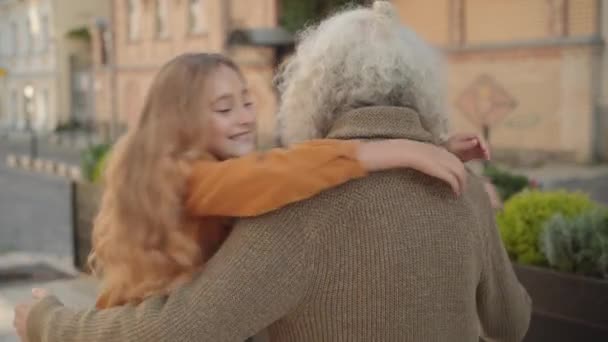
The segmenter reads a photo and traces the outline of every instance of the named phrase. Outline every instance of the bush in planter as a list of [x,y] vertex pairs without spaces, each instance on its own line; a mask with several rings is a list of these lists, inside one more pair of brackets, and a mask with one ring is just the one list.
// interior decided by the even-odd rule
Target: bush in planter
[[543,192],[534,190],[519,193],[506,202],[502,212],[498,214],[497,220],[502,238],[511,258],[519,263],[544,266],[548,262],[539,248],[539,236],[545,222],[556,214],[561,214],[567,218],[572,218],[594,208],[594,204],[586,195],[579,193],[571,193],[563,191]]
[[72,188],[73,193],[72,214],[75,220],[73,221],[74,245],[74,265],[81,271],[89,272],[87,265],[87,258],[91,250],[91,235],[94,218],[98,212],[101,195],[101,188],[97,183],[101,178],[102,173],[110,152],[110,144],[101,144],[90,147],[84,151],[81,157],[81,164],[82,174],[85,181],[74,182]]
[[55,132],[65,132],[74,131],[78,130],[82,128],[82,124],[78,121],[73,119],[67,122],[58,124],[56,128],[55,127]]
[[98,161],[94,168],[92,175],[91,182],[96,183],[100,182],[103,176],[107,162],[109,158],[110,154],[110,149],[103,154],[103,155]]
[[558,213],[545,223],[540,239],[540,247],[548,262],[551,267],[560,271],[580,274],[586,276],[608,278],[608,211],[604,208],[598,208],[569,219]]
[[85,179],[91,182],[96,182],[100,179],[104,165],[108,155],[111,148],[111,144],[98,144],[90,147],[83,152],[81,163],[82,172]]
[[496,187],[502,200],[506,201],[514,195],[529,187],[531,184],[530,180],[525,176],[511,173],[494,166],[490,166],[484,169],[484,174]]

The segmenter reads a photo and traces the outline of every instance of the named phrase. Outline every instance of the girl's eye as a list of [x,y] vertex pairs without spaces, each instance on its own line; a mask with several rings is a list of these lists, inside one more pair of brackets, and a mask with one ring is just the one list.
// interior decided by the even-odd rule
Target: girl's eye
[[245,104],[245,108],[246,107],[248,108],[253,106],[255,104],[252,102],[246,102]]
[[217,112],[222,113],[228,113],[232,110],[230,109],[220,109],[218,110],[217,111]]

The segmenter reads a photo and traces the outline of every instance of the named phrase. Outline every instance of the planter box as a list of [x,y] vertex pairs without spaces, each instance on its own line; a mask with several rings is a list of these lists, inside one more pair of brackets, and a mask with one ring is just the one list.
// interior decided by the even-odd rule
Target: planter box
[[92,183],[77,181],[72,181],[71,186],[72,227],[73,234],[74,254],[74,264],[77,269],[84,272],[89,272],[87,265],[87,259],[91,249],[91,237],[93,222],[98,210],[101,197],[101,187]]
[[608,281],[606,281],[558,272],[547,269],[514,264],[515,271],[521,283],[527,290],[533,300],[533,315],[531,325],[525,341],[530,342],[577,342],[608,341]]

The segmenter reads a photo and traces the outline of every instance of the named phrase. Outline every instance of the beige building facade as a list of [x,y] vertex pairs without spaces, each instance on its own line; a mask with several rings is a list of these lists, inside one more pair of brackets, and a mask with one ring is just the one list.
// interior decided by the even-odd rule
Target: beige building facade
[[[445,53],[448,66],[448,106],[454,131],[486,131],[497,158],[520,162],[553,159],[583,162],[608,158],[608,54],[605,47],[608,27],[608,3],[599,0],[392,0],[404,22]],[[148,86],[159,67],[177,54],[192,51],[224,52],[233,57],[243,68],[254,92],[260,115],[260,136],[265,139],[272,135],[276,98],[271,82],[278,58],[274,48],[230,44],[230,38],[236,30],[277,28],[280,8],[278,0],[112,0],[108,27],[93,32],[96,112],[101,122],[131,124],[140,112]]]
[[260,136],[268,137],[272,129],[276,98],[271,83],[274,71],[275,57],[274,48],[228,45],[228,38],[237,30],[277,28],[277,14],[276,0],[111,0],[111,13],[106,27],[93,27],[93,38],[96,110],[99,120],[112,126],[119,123],[125,126],[132,124],[141,111],[146,93],[155,74],[161,66],[175,56],[187,52],[219,52],[229,54],[242,67],[254,93],[259,114]]
[[58,124],[65,123],[75,118],[83,121],[91,119],[92,101],[87,101],[88,88],[93,85],[86,69],[90,53],[90,48],[86,35],[78,37],[70,36],[70,32],[80,29],[85,31],[91,21],[97,16],[106,16],[108,7],[105,1],[57,0],[0,0],[0,79],[0,124],[5,128],[20,130],[31,128],[42,132],[54,130]]
[[608,29],[608,1],[597,0],[394,0],[404,23],[412,27],[426,39],[446,52],[449,74],[448,90],[450,111],[453,129],[459,131],[475,130],[481,132],[486,128],[496,157],[521,162],[530,162],[540,159],[554,159],[584,162],[608,158],[608,54],[605,43]]

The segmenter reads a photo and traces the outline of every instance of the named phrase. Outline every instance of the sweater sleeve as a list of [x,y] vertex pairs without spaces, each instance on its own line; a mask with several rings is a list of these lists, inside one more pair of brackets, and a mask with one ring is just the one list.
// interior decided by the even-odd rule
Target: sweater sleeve
[[254,153],[241,158],[232,159],[220,162],[206,161],[195,162],[190,178],[186,206],[192,216],[216,216],[245,217],[261,215],[292,203],[312,197],[322,191],[339,185],[353,179],[365,176],[367,172],[357,159],[357,142],[326,139],[307,142],[288,149],[274,149],[264,153]]
[[74,311],[66,308],[53,297],[46,298],[33,307],[27,322],[29,342],[88,342],[153,341],[166,342],[209,341],[242,341],[262,330],[291,311],[300,303],[312,281],[312,272],[314,244],[307,218],[301,215],[285,213],[281,210],[271,214],[237,223],[232,233],[199,276],[192,282],[174,291],[166,297],[150,297],[137,306],[130,305],[103,310]]
[[[524,287],[520,284],[514,271],[510,260],[500,237],[495,221],[494,212],[489,204],[489,198],[484,201],[488,203],[486,208],[485,229],[482,233],[484,251],[483,266],[477,292],[477,307],[482,330],[482,337],[490,341],[510,342],[522,341],[528,329],[532,311],[532,305],[530,297]],[[483,192],[483,196],[488,197]]]

